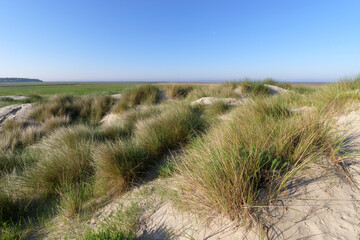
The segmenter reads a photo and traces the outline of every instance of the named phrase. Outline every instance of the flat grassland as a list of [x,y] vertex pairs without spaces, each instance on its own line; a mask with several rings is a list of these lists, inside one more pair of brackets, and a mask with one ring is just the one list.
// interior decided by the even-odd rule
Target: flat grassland
[[138,82],[44,82],[42,83],[0,83],[0,95],[32,95],[30,94],[43,95],[62,94],[64,93],[69,94],[82,95],[94,93],[104,93],[111,94],[118,93],[133,87],[139,84]]
[[[0,96],[9,95],[44,95],[63,94],[67,94],[82,95],[94,93],[102,93],[111,94],[120,93],[141,84],[146,84],[143,82],[43,82],[41,83],[0,83]],[[308,82],[306,83],[290,83],[296,87],[320,87],[325,85],[328,83],[314,83]],[[222,83],[184,83],[175,83],[178,85],[184,85],[188,84],[193,85],[217,85]],[[161,88],[166,85],[169,85],[169,83],[160,83],[154,83]]]

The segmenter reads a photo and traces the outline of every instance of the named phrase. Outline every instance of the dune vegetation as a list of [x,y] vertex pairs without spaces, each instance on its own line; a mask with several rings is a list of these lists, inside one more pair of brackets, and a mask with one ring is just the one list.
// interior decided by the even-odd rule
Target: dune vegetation
[[[0,133],[0,239],[29,239],[53,236],[74,239],[135,239],[142,235],[138,231],[144,206],[134,200],[126,204],[104,223],[89,227],[89,220],[107,204],[127,196],[137,189],[153,181],[172,181],[172,185],[156,191],[163,192],[161,200],[173,203],[183,211],[191,212],[208,220],[215,215],[227,217],[235,222],[253,221],[262,226],[261,212],[256,206],[265,206],[284,193],[284,189],[295,175],[317,162],[326,159],[333,165],[340,164],[346,145],[343,136],[336,134],[334,117],[351,110],[356,100],[360,100],[360,78],[346,80],[316,89],[299,88],[269,79],[262,81],[243,81],[209,85],[186,85],[176,84],[165,86],[164,91],[156,85],[142,85],[123,91],[119,101],[107,94],[85,95],[61,95],[45,96],[44,100],[38,101],[29,116],[29,121],[21,122],[6,119]],[[191,102],[203,97],[234,98],[243,100],[237,105],[229,105],[221,100],[209,105],[195,105]],[[268,85],[276,86],[287,90],[280,94],[273,94]],[[69,226],[56,230],[48,225]],[[68,231],[71,226],[77,226],[77,231]]]

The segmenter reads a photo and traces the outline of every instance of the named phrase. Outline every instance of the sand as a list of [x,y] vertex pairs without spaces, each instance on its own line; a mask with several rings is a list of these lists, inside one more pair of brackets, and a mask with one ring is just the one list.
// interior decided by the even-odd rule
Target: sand
[[273,95],[284,93],[288,92],[288,90],[282,88],[277,86],[265,84],[263,85],[270,89],[270,94]]
[[29,115],[33,108],[33,105],[29,103],[24,103],[26,104],[16,104],[0,108],[0,131],[3,123],[7,120],[23,121],[27,121],[29,117]]
[[0,96],[0,101],[2,98],[6,98],[14,100],[30,100],[30,98],[25,96],[9,95],[7,96]]
[[243,101],[242,99],[234,98],[226,98],[208,97],[204,97],[192,102],[191,105],[199,105],[197,104],[206,105],[210,105],[216,102],[221,101],[225,103],[226,104],[234,106],[238,105],[242,103],[243,103]]

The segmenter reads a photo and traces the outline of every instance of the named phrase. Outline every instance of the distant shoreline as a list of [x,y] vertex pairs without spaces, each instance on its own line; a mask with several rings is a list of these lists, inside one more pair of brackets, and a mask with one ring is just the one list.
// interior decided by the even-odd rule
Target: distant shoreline
[[23,78],[15,78],[8,77],[4,78],[0,78],[0,83],[20,83],[37,82],[43,82],[43,81],[39,79]]

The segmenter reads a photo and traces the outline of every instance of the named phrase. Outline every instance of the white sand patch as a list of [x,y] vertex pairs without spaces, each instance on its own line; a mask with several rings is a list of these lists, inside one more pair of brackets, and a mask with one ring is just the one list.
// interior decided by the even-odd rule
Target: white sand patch
[[29,103],[25,103],[27,104],[17,104],[8,106],[1,108],[0,109],[0,130],[2,126],[2,125],[6,120],[23,121],[27,121],[29,117],[29,115],[33,109],[33,105]]
[[194,239],[222,239],[226,240],[245,239],[259,239],[254,232],[248,231],[238,226],[233,222],[227,219],[218,217],[214,219],[208,224],[202,221],[196,216],[189,213],[182,213],[174,208],[170,203],[165,203],[150,215],[144,216],[144,220],[138,233],[140,235],[140,239],[148,240],[153,239],[177,239],[181,240]]
[[25,96],[9,95],[7,96],[0,96],[0,101],[2,98],[6,98],[14,100],[30,100],[30,98]]
[[277,86],[272,85],[264,84],[264,86],[270,89],[270,94],[273,95],[284,93],[288,92],[288,90],[282,88]]
[[110,96],[117,100],[121,98],[122,94],[114,94]]
[[208,97],[204,97],[192,102],[191,105],[199,105],[197,104],[205,105],[210,105],[216,102],[221,101],[229,105],[235,106],[243,103],[244,101],[243,99],[233,98],[226,98]]
[[105,115],[100,122],[101,124],[106,125],[110,125],[115,123],[121,120],[122,119],[121,114],[118,114],[110,113],[106,115]]

